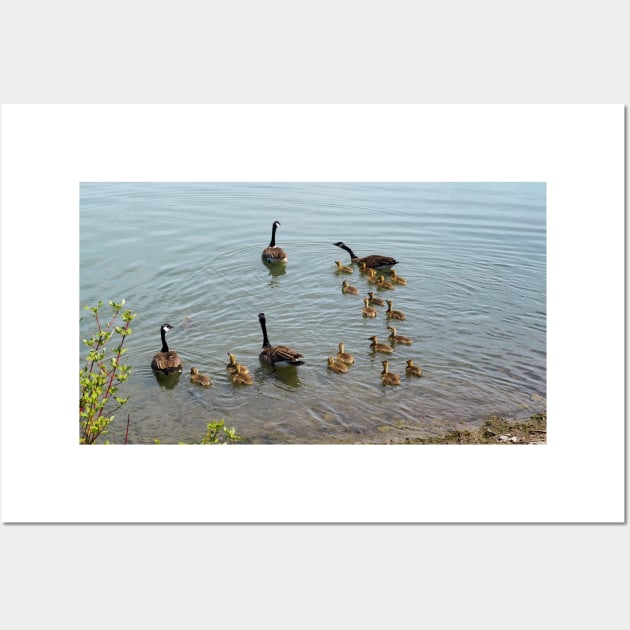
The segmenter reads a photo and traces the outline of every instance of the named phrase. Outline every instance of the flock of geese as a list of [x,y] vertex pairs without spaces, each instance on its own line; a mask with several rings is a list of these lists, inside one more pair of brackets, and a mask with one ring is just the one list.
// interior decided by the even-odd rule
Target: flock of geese
[[[367,283],[381,290],[393,290],[396,285],[405,286],[407,281],[390,268],[399,262],[393,258],[375,254],[359,257],[342,241],[332,244],[344,250],[350,255],[351,263],[358,265],[361,274],[366,275]],[[300,366],[304,364],[304,355],[287,346],[281,345],[272,345],[269,341],[264,313],[260,313],[258,317],[263,337],[262,349],[259,355],[260,361],[275,368]],[[182,373],[183,363],[177,352],[169,349],[165,336],[173,327],[165,322],[160,329],[162,345],[161,351],[154,355],[151,364],[153,370],[164,375],[178,375]],[[370,291],[363,299],[362,315],[366,318],[376,318],[379,312],[373,306],[388,307],[384,312],[389,324],[393,320],[405,321],[407,316],[401,311],[393,309],[392,299],[383,300]],[[262,252],[262,260],[268,263],[281,265],[288,263],[288,257],[284,249],[276,245],[275,238],[280,222],[275,220],[272,226],[272,234],[270,243]],[[228,353],[229,361],[225,366],[230,378],[235,385],[252,385],[253,379],[247,367],[239,363],[234,354]],[[356,361],[351,353],[345,351],[344,342],[339,342],[339,353],[327,358],[327,368],[333,372],[346,373]],[[389,371],[389,360],[382,360],[383,369],[380,375],[383,385],[400,385],[400,375]],[[207,388],[213,384],[209,376],[200,374],[196,367],[191,367],[190,381]],[[392,354],[395,348],[385,343],[380,343],[376,335],[372,335],[370,347],[373,352]],[[394,325],[389,325],[390,334],[388,338],[393,344],[412,345],[412,339],[398,334]],[[405,374],[409,376],[422,376],[422,369],[414,364],[413,359],[407,359]],[[342,294],[360,295],[360,290],[350,284],[347,279],[342,281]],[[353,266],[344,266],[341,261],[336,260],[337,273],[354,273]],[[385,273],[389,273],[389,278],[385,279]]]

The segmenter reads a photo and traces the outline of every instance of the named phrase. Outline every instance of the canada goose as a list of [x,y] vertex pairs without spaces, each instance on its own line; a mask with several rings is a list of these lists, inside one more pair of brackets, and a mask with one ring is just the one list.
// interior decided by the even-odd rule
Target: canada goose
[[370,284],[376,284],[379,282],[379,278],[376,275],[375,269],[369,268],[368,269],[367,282]]
[[227,352],[230,360],[228,364],[226,365],[226,369],[230,375],[236,374],[236,366],[239,365],[241,373],[245,374],[249,374],[249,371],[247,367],[242,365],[238,363],[234,354]]
[[237,362],[234,366],[235,370],[231,377],[232,382],[237,385],[251,385],[253,382],[253,378],[246,368]]
[[330,370],[341,373],[347,373],[348,369],[347,365],[343,363],[335,361],[335,357],[328,357],[327,362],[328,363],[327,368]]
[[359,289],[349,284],[348,280],[344,280],[342,284],[342,293],[347,294],[355,294],[353,295],[359,294]]
[[383,370],[381,373],[381,377],[383,385],[400,385],[400,378],[398,374],[392,373],[388,371],[388,363],[387,359],[382,361],[383,366]]
[[345,351],[345,347],[343,342],[339,342],[338,347],[339,345],[339,351],[334,359],[337,361],[345,364],[350,365],[354,364],[355,360],[352,354]]
[[270,263],[285,263],[288,261],[288,257],[286,253],[282,248],[275,245],[275,236],[277,228],[280,224],[279,220],[275,220],[272,226],[272,237],[269,246],[264,249],[262,253],[263,259]]
[[347,266],[343,266],[341,262],[341,261],[336,260],[335,263],[337,267],[337,271],[343,273],[353,273],[353,269],[352,268]]
[[333,244],[345,250],[350,256],[353,263],[361,264],[363,261],[368,268],[384,268],[389,267],[398,263],[398,261],[391,257],[376,254],[363,257],[357,257],[355,253],[346,245],[342,242],[333,243]]
[[370,304],[380,306],[385,306],[385,302],[382,298],[376,297],[374,296],[373,292],[368,292],[368,299]]
[[391,319],[406,320],[406,315],[401,311],[393,310],[392,306],[393,304],[392,300],[386,300],[387,304],[388,304],[388,308],[385,313],[386,317]]
[[386,281],[383,275],[379,275],[377,280],[376,285],[379,289],[390,290],[394,289],[394,285],[390,282]]
[[410,376],[418,376],[418,377],[422,376],[422,368],[413,364],[413,359],[407,359],[407,365],[405,369],[407,375]]
[[304,356],[303,355],[288,347],[280,345],[278,346],[271,346],[267,335],[266,324],[266,319],[264,313],[260,313],[258,316],[263,334],[263,349],[259,355],[261,361],[275,367],[299,366],[305,363],[299,359]]
[[368,339],[372,341],[370,345],[373,352],[393,353],[393,348],[387,344],[379,343],[377,336],[372,336]]
[[368,304],[369,299],[366,295],[366,297],[364,297],[364,308],[362,309],[362,313],[364,317],[376,317],[377,315],[377,310],[372,307]]
[[396,343],[407,345],[412,345],[412,340],[408,337],[397,334],[396,328],[392,326],[387,326],[391,333],[388,338]]
[[191,375],[190,380],[194,383],[198,384],[205,387],[209,387],[212,383],[211,379],[208,376],[199,374],[197,367],[191,367]]
[[402,286],[403,286],[407,285],[407,281],[405,278],[398,276],[396,270],[392,268],[391,273],[391,279],[394,284],[398,284]]
[[182,372],[183,362],[176,351],[170,351],[166,342],[166,333],[174,327],[166,323],[161,326],[160,330],[162,343],[162,348],[160,352],[154,355],[151,364],[152,369],[163,372],[163,373],[168,375]]

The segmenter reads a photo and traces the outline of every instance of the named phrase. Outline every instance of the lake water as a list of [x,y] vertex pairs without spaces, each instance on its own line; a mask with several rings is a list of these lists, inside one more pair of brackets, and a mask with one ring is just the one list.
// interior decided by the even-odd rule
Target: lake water
[[[125,361],[133,370],[118,394],[130,396],[106,439],[123,443],[128,413],[130,443],[199,442],[209,421],[222,419],[249,443],[364,443],[401,441],[407,436],[430,436],[454,427],[476,427],[492,415],[521,419],[546,409],[546,186],[540,183],[83,183],[80,190],[81,338],[90,336],[94,324],[83,305],[122,299],[136,315]],[[389,333],[383,307],[375,319],[362,318],[363,296],[373,289],[355,267],[353,275],[338,274],[334,260],[350,265],[349,255],[332,244],[344,240],[359,257],[378,252],[400,260],[395,269],[409,284],[375,293],[406,313],[406,321],[395,323],[398,333],[413,338],[412,346],[395,345],[389,370],[401,374],[401,386],[387,388],[381,384],[382,354],[371,354],[368,337],[376,335],[385,343]],[[262,338],[257,313],[266,313],[270,343],[289,345],[304,355],[305,365],[286,371],[273,371],[259,363]],[[175,387],[165,387],[150,370],[151,357],[160,350],[160,326],[166,322],[174,327],[168,336],[169,347],[181,355],[185,368]],[[275,273],[261,262],[261,250],[269,244],[273,220],[281,221],[275,240],[289,255],[284,273]],[[229,352],[250,369],[255,381],[252,386],[235,388],[225,370]],[[357,361],[347,374],[330,373],[325,359],[337,352],[341,341]],[[188,381],[192,365],[214,380],[207,390]],[[424,369],[422,378],[406,378],[404,368],[408,357]],[[343,278],[360,289],[360,295],[341,295]],[[82,359],[87,348],[79,342]]]

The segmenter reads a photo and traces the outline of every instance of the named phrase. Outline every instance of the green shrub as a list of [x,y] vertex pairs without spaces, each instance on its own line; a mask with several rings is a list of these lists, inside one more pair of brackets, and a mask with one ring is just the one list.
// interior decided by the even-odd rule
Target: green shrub
[[[127,350],[123,345],[127,336],[133,333],[129,323],[137,316],[127,309],[121,313],[125,300],[119,303],[109,301],[112,311],[112,317],[107,323],[101,324],[99,313],[103,305],[101,300],[96,307],[85,306],[84,309],[91,311],[97,328],[90,338],[81,340],[89,349],[84,366],[80,370],[80,442],[84,444],[93,444],[99,436],[107,434],[107,428],[115,418],[115,414],[129,399],[117,396],[118,385],[126,381],[129,376],[131,368],[121,363],[121,357]],[[115,335],[120,338],[118,345],[111,349],[106,346]],[[119,314],[122,320],[122,325],[115,325]]]

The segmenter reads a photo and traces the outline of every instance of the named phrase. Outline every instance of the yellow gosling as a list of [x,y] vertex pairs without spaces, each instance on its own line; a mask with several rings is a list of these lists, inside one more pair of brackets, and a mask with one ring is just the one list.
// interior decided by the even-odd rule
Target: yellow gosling
[[342,285],[342,293],[345,294],[351,294],[355,295],[359,294],[359,289],[349,284],[348,280],[343,280]]
[[364,317],[373,317],[373,318],[377,316],[377,311],[373,307],[369,306],[368,301],[368,296],[364,297],[364,308],[362,309],[362,313]]
[[354,270],[350,267],[342,265],[341,261],[336,260],[335,263],[337,267],[337,271],[343,273],[353,273]]
[[190,379],[192,383],[198,384],[204,387],[208,387],[213,384],[211,380],[208,376],[199,374],[197,367],[191,367],[191,375]]
[[396,270],[392,269],[391,272],[391,279],[394,284],[398,284],[402,286],[406,286],[407,285],[407,281],[405,278],[398,276]]
[[414,376],[421,377],[423,372],[421,367],[414,365],[412,358],[407,360],[407,365],[405,369],[407,376]]
[[345,347],[343,342],[339,342],[339,351],[335,357],[336,361],[349,365],[354,364],[355,360],[352,354],[345,351]]
[[388,328],[391,332],[389,339],[396,343],[406,345],[412,345],[412,340],[408,337],[401,335],[397,335],[397,329],[392,326],[388,326]]
[[372,342],[370,346],[373,352],[392,353],[394,348],[386,344],[378,342],[378,337],[374,335],[369,338]]
[[387,311],[385,313],[386,317],[390,319],[406,320],[406,316],[404,312],[393,309],[393,300],[386,300],[388,307]]
[[383,385],[392,385],[390,386],[400,385],[400,379],[399,375],[388,371],[388,363],[387,359],[382,361],[383,366],[383,370],[381,373],[381,377]]
[[340,373],[345,373],[348,371],[348,367],[344,363],[336,362],[334,357],[328,357],[327,361],[328,363],[327,368],[332,371]]

